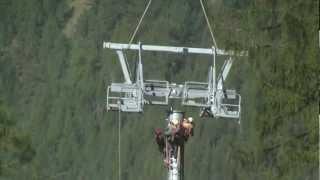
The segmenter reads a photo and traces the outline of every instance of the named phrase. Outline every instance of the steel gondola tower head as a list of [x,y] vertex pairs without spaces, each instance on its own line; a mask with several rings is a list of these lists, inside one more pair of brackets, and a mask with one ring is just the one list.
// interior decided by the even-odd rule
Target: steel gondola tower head
[[[225,89],[224,83],[229,73],[233,63],[233,59],[237,56],[246,56],[248,52],[244,51],[239,52],[227,51],[218,48],[203,2],[200,0],[201,7],[209,29],[213,44],[210,48],[181,47],[171,46],[146,45],[140,42],[137,44],[133,44],[134,39],[151,4],[152,0],[149,1],[132,35],[128,44],[115,43],[111,42],[103,42],[103,48],[114,50],[118,57],[124,77],[124,82],[113,82],[107,88],[107,100],[106,107],[108,111],[113,110],[119,111],[119,117],[121,112],[143,112],[144,105],[156,105],[169,106],[169,99],[176,99],[181,100],[181,105],[199,108],[201,117],[222,117],[227,118],[240,119],[241,103],[241,96],[235,90],[229,89]],[[186,80],[183,84],[179,84],[165,80],[145,80],[143,74],[143,64],[142,60],[143,52],[172,53],[186,55],[196,54],[212,56],[212,64],[209,68],[208,78],[207,81],[190,81]],[[183,180],[184,162],[184,143],[177,143],[171,140],[169,135],[164,138],[165,144],[165,157],[168,164],[168,180]],[[125,54],[126,51],[138,51],[138,63],[135,72],[135,80],[132,80],[131,78],[127,61]],[[184,113],[171,110],[167,118],[168,127],[171,120],[178,121],[180,125],[184,118]],[[225,57],[225,61],[219,73],[217,74],[216,60],[217,56]]]

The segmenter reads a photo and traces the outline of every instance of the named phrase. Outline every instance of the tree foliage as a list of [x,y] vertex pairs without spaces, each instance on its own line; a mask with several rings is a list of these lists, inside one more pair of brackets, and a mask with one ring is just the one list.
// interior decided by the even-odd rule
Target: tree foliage
[[[19,1],[1,0],[0,6],[0,178],[11,179],[118,179],[117,113],[106,113],[104,109],[105,105],[105,88],[107,84],[124,80],[114,52],[102,49],[102,41],[110,41],[127,43],[147,2],[143,1],[90,0],[90,9],[83,12],[74,26],[74,33],[66,35],[65,29],[75,12],[69,4],[79,0],[39,0]],[[226,83],[228,87],[237,89],[243,97],[241,126],[232,120],[220,119],[196,119],[195,136],[187,143],[185,158],[185,180],[196,179],[262,179],[279,179],[283,180],[318,179],[318,161],[319,125],[317,119],[319,99],[320,68],[317,25],[319,21],[318,0],[279,1],[273,0],[246,1],[234,0],[209,0],[205,2],[218,44],[220,48],[249,51],[249,56],[237,58]],[[135,42],[141,41],[149,44],[210,47],[212,45],[209,32],[198,1],[187,0],[164,0],[153,2],[137,36]],[[165,179],[166,173],[159,153],[153,140],[152,129],[163,126],[166,107],[156,108],[148,106],[143,114],[122,114],[122,179]],[[145,74],[146,79],[161,79],[180,82],[191,80],[205,81],[210,61],[199,56],[192,57],[143,53]],[[127,53],[130,67],[134,67],[138,55]],[[198,116],[197,110],[181,107],[191,116]]]

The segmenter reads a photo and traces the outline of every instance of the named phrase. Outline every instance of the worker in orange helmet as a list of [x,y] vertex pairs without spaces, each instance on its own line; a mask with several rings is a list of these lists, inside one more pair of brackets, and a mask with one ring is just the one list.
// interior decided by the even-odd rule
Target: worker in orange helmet
[[191,117],[187,118],[189,119],[184,119],[182,123],[182,126],[185,131],[185,135],[186,137],[193,136],[194,131],[193,128],[194,130],[194,125],[193,118]]

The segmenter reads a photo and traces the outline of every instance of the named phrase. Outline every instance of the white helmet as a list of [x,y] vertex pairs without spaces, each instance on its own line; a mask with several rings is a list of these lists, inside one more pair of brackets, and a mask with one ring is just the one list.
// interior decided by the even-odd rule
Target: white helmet
[[192,117],[188,117],[188,120],[190,123],[193,122],[193,118]]
[[179,122],[179,120],[175,118],[171,120],[172,124],[177,125]]

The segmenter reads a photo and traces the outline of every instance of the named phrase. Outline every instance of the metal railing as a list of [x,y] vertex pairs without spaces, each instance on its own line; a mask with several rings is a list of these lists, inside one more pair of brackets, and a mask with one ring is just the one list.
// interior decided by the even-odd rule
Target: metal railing
[[[198,107],[208,107],[207,102],[209,90],[208,87],[208,83],[204,82],[188,81],[186,81],[184,85],[184,88],[182,100],[182,105]],[[190,90],[192,90],[199,91],[197,94],[197,92],[191,93]],[[203,91],[205,95],[203,95],[200,91]],[[200,101],[202,102],[199,102]]]

